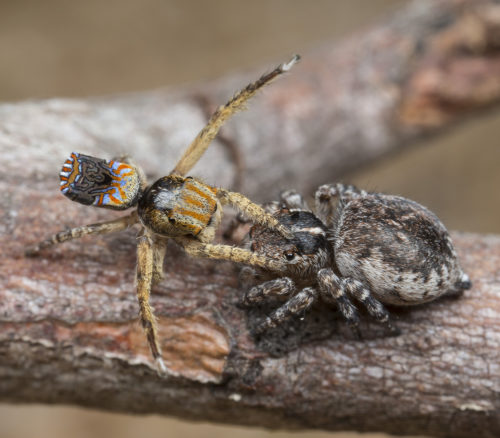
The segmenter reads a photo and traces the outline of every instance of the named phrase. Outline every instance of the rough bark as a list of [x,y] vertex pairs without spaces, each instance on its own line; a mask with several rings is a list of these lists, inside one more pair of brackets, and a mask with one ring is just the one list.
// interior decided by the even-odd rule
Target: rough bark
[[[500,6],[491,1],[448,1],[419,0],[410,3],[387,19],[339,44],[331,45],[303,54],[303,59],[290,74],[269,87],[251,102],[249,111],[229,122],[223,129],[223,142],[218,141],[192,172],[212,183],[230,187],[235,177],[235,150],[244,162],[243,191],[254,200],[263,201],[275,197],[281,189],[293,187],[304,193],[312,193],[315,187],[327,181],[337,180],[346,172],[390,152],[403,149],[418,140],[441,133],[447,128],[498,103],[500,96]],[[251,73],[227,77],[222,80],[176,90],[157,91],[116,97],[85,100],[56,99],[0,106],[0,140],[3,151],[13,157],[29,157],[29,167],[23,159],[12,159],[2,165],[4,172],[47,179],[52,176],[54,183],[61,163],[72,149],[107,159],[125,152],[133,156],[150,174],[158,176],[170,171],[183,150],[205,123],[207,110],[225,102],[230,95],[273,65],[268,65]],[[286,55],[275,63],[288,60]]]
[[[57,193],[59,167],[72,149],[105,158],[127,151],[151,174],[165,174],[204,122],[204,102],[223,103],[230,93],[257,75],[253,73],[175,93],[170,91],[82,101],[56,100],[0,105],[0,149],[3,155],[0,182],[0,397],[2,401],[68,403],[124,412],[163,413],[192,419],[237,423],[274,428],[378,431],[460,437],[492,437],[500,435],[500,237],[454,234],[464,267],[475,286],[458,300],[445,300],[405,311],[394,309],[402,336],[390,337],[377,325],[363,322],[364,341],[357,341],[329,308],[322,307],[259,340],[251,337],[248,329],[267,309],[244,310],[239,307],[238,268],[232,264],[192,259],[171,244],[165,262],[167,277],[154,291],[153,302],[158,316],[165,360],[171,375],[160,379],[151,364],[144,337],[136,321],[137,305],[134,294],[135,230],[63,244],[37,258],[24,258],[24,246],[62,228],[107,219],[117,215],[68,202]],[[496,103],[499,97],[499,8],[488,2],[417,2],[411,3],[382,24],[336,47],[305,54],[303,63],[286,78],[270,87],[252,103],[251,111],[229,123],[223,134],[246,161],[244,192],[257,199],[271,198],[273,190],[292,186],[308,192],[320,183],[333,181],[342,171],[370,160],[424,136],[438,132],[469,115]],[[215,146],[194,170],[212,183],[231,184],[231,161]]]

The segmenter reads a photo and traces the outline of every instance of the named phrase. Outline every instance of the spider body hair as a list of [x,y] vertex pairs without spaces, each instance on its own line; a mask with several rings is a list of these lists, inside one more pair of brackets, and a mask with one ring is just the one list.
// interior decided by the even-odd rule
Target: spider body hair
[[254,330],[261,333],[280,324],[295,314],[304,312],[318,299],[337,306],[344,318],[356,329],[359,321],[358,311],[352,301],[361,303],[371,316],[388,326],[393,333],[399,332],[392,324],[384,304],[407,306],[425,303],[445,295],[458,295],[471,287],[470,279],[461,268],[455,249],[446,228],[434,214],[420,204],[402,197],[364,191],[350,185],[330,184],[319,187],[316,193],[314,213],[307,205],[300,195],[293,191],[283,193],[280,202],[269,204],[267,208],[295,234],[290,240],[269,229],[255,224],[250,231],[250,247],[257,255],[274,260],[281,267],[275,270],[246,268],[243,275],[247,281],[266,280],[246,291],[242,303],[248,306],[264,302],[269,296],[288,299]]

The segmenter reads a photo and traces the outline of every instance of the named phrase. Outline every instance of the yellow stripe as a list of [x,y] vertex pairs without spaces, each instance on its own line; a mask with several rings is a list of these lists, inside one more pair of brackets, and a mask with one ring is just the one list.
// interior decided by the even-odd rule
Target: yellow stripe
[[182,201],[183,201],[188,204],[204,209],[206,207],[206,203],[203,202],[199,200],[189,196],[183,196]]
[[184,216],[188,216],[193,218],[197,220],[204,225],[208,223],[210,219],[211,215],[211,214],[196,213],[194,211],[183,208],[177,208],[174,210],[175,214],[176,214]]

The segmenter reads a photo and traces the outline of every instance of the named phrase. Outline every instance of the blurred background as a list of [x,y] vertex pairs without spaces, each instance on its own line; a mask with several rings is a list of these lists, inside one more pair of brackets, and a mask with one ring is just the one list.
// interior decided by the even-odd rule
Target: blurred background
[[[161,87],[174,87],[220,76],[233,71],[281,61],[293,53],[307,53],[308,49],[327,43],[359,30],[396,7],[405,5],[403,0],[313,0],[255,0],[251,2],[238,0],[187,1],[175,0],[118,0],[75,2],[60,0],[0,0],[0,102],[55,97],[82,97],[141,91]],[[500,205],[496,191],[500,182],[499,164],[500,112],[494,111],[455,128],[444,136],[357,171],[345,180],[367,188],[400,194],[416,200],[434,210],[449,228],[484,233],[500,233]],[[64,407],[0,405],[0,438],[40,437],[106,437],[119,435],[123,438],[139,436],[157,437],[232,436],[244,438],[289,436],[284,433],[270,433],[263,430],[188,423],[156,416],[143,417],[109,414]],[[352,437],[358,434],[315,433],[293,434],[297,437]]]

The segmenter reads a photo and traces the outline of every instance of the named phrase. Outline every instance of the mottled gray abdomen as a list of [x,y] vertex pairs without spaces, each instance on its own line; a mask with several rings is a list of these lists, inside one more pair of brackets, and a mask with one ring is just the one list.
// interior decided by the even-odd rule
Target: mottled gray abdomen
[[351,277],[364,283],[381,302],[400,305],[411,305],[430,301],[448,292],[458,291],[470,287],[469,279],[459,265],[456,253],[446,228],[434,214],[417,203],[401,197],[379,194],[366,194],[357,198],[341,201],[334,224],[334,246],[336,263],[342,277]]

